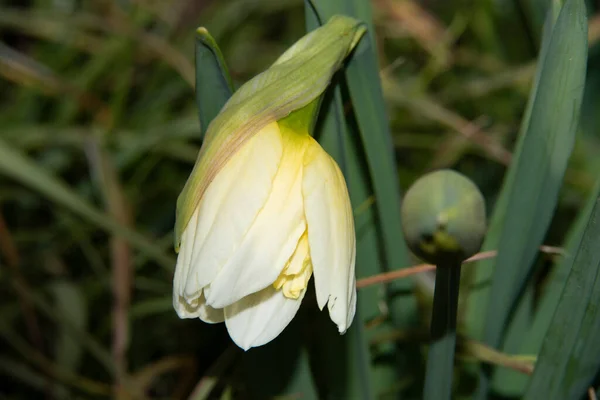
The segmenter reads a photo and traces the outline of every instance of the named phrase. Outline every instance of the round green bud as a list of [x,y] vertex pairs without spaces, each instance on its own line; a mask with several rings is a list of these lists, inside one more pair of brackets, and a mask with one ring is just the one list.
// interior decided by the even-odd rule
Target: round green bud
[[480,249],[486,230],[485,202],[481,193],[473,182],[464,176],[454,171],[448,170],[440,170],[425,175],[416,181],[405,194],[401,210],[402,224],[406,242],[414,254],[425,261],[436,265],[454,263],[458,263],[473,255]]

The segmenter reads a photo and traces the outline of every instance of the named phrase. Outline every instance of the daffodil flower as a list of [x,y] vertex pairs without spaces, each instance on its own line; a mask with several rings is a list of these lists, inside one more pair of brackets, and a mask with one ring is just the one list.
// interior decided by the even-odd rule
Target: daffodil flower
[[303,37],[264,72],[242,86],[231,98],[209,127],[197,163],[178,201],[176,232],[176,247],[179,251],[174,280],[173,305],[180,318],[198,318],[209,323],[224,322],[233,341],[244,350],[268,343],[280,334],[296,315],[313,275],[319,309],[327,308],[340,333],[344,333],[352,322],[356,308],[355,265],[355,235],[352,209],[344,177],[338,166],[310,134],[318,110],[319,100],[334,73],[365,31],[359,21],[346,17],[334,17],[327,24]]

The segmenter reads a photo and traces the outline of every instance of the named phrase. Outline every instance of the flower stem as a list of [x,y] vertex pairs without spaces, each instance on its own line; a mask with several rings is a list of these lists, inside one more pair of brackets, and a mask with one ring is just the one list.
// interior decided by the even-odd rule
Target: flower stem
[[424,400],[447,400],[451,399],[454,357],[456,341],[456,322],[459,292],[460,276],[461,267],[460,263],[449,263],[437,265],[431,325],[431,341],[427,363],[424,393]]

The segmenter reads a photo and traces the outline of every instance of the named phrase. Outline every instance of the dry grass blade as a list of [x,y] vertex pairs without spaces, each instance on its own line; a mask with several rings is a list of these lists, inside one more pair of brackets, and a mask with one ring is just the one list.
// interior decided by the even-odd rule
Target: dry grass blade
[[525,374],[529,375],[533,374],[535,357],[531,356],[518,356],[510,355],[500,352],[481,343],[471,340],[462,340],[459,344],[459,355],[463,357],[472,357],[482,362],[512,369]]
[[139,29],[130,22],[126,16],[115,8],[115,12],[108,18],[108,26],[103,21],[100,25],[133,38],[137,41],[144,47],[156,55],[161,60],[178,72],[183,79],[193,88],[195,80],[195,69],[189,58],[180,51],[174,47],[166,40],[162,37]]
[[24,86],[34,87],[46,94],[51,95],[55,95],[66,94],[75,98],[80,106],[85,109],[94,113],[98,121],[104,125],[110,125],[112,120],[112,116],[109,108],[99,99],[93,95],[81,90],[57,75],[50,69],[41,63],[11,48],[0,42],[0,75],[11,81]]
[[180,74],[180,75],[190,86],[194,86],[194,68],[189,58],[162,37],[155,34],[143,31],[139,28],[116,7],[112,7],[111,12],[102,17],[82,12],[78,12],[68,16],[64,14],[54,13],[25,11],[7,8],[0,9],[0,22],[30,31],[39,33],[40,29],[37,25],[44,27],[51,32],[60,31],[61,26],[77,27],[81,29],[81,33],[85,35],[87,30],[99,30],[112,35],[117,34],[132,38],[141,48],[164,62]]
[[444,44],[445,36],[445,28],[439,20],[427,11],[416,2],[411,0],[403,1],[378,0],[374,2],[378,7],[380,11],[393,20],[394,24],[400,28],[407,31],[410,36],[414,37],[417,42],[433,56],[442,60],[446,60],[448,56]]
[[[113,316],[113,338],[112,349],[116,371],[117,385],[121,385],[125,382],[127,374],[127,357],[128,343],[130,335],[129,328],[129,310],[131,299],[132,257],[130,245],[122,236],[113,235],[110,242],[112,264]],[[108,156],[100,147],[95,139],[87,140],[86,151],[90,166],[99,183],[108,212],[119,224],[128,229],[134,230],[130,207],[125,197],[115,169]]]
[[405,106],[412,110],[412,111],[452,129],[461,134],[464,138],[480,147],[492,158],[504,165],[509,165],[511,158],[511,154],[492,138],[489,134],[485,133],[475,124],[437,103],[423,94],[416,94],[410,95],[406,94],[406,89],[389,77],[382,76],[383,87],[386,97],[398,105]]

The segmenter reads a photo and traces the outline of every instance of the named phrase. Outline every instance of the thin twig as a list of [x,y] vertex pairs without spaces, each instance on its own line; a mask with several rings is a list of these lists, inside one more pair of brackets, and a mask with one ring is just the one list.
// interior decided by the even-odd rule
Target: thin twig
[[[378,284],[386,283],[394,280],[408,277],[417,274],[429,271],[432,271],[436,269],[435,265],[427,264],[421,264],[393,271],[371,276],[357,280],[356,285],[358,289]],[[463,264],[467,264],[486,259],[493,258],[498,254],[496,250],[487,251],[478,253],[464,261]],[[539,247],[541,252],[548,254],[553,254],[564,255],[565,253],[564,249],[557,247],[543,245]]]
[[410,108],[414,112],[439,123],[461,134],[464,138],[480,147],[483,150],[492,158],[504,165],[509,165],[512,157],[511,153],[489,135],[472,122],[435,101],[426,94],[422,93],[408,93],[406,88],[387,76],[381,75],[382,83],[385,96],[395,104]]
[[[116,386],[123,386],[126,381],[128,372],[127,357],[128,343],[130,334],[129,329],[129,310],[131,298],[132,260],[131,249],[128,242],[119,236],[115,235],[110,240],[111,249],[112,271],[113,308],[112,314],[113,324],[112,352],[116,370]],[[99,182],[106,206],[111,216],[123,226],[133,229],[131,214],[116,172],[110,160],[94,138],[87,141],[86,151],[90,166]]]

